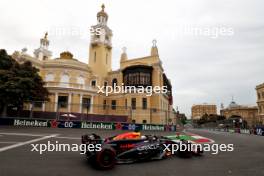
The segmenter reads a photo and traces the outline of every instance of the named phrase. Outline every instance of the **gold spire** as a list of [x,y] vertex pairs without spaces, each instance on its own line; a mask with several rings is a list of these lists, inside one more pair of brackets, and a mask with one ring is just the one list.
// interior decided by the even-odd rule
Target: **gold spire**
[[97,13],[97,17],[101,16],[106,17],[107,20],[108,16],[106,12],[104,11],[105,7],[104,3],[103,5],[102,3],[101,8],[102,8],[100,12]]
[[44,38],[45,39],[47,39],[48,33],[49,32],[46,32]]
[[120,61],[122,62],[127,60],[127,55],[126,51],[127,49],[128,48],[124,47],[122,48],[123,52],[121,55],[121,60]]
[[49,46],[48,33],[49,32],[45,32],[44,37],[40,39],[40,45],[43,47],[48,47]]
[[72,53],[68,51],[63,51],[65,52],[60,53],[60,59],[73,59],[73,54]]
[[158,55],[157,41],[155,38],[152,42],[153,46],[152,44],[151,52],[151,56],[158,56],[159,54]]
[[105,6],[103,3],[101,6],[103,12],[104,12]]

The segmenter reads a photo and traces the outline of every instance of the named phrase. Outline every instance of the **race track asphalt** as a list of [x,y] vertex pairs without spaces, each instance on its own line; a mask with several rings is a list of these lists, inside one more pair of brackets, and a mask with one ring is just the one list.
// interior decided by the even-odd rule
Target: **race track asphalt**
[[[122,131],[93,130],[75,129],[23,128],[0,126],[0,175],[3,176],[99,176],[103,175],[112,176],[190,176],[264,176],[264,136],[260,136],[241,134],[232,134],[221,132],[211,132],[203,130],[187,130],[190,132],[204,136],[214,140],[217,144],[234,144],[234,151],[230,152],[224,152],[214,155],[209,152],[205,152],[204,156],[188,158],[187,159],[175,157],[164,160],[140,163],[132,164],[117,165],[113,170],[103,171],[93,169],[86,161],[85,157],[77,152],[48,152],[41,155],[39,153],[31,151],[32,147],[30,141],[37,143],[45,143],[49,140],[54,143],[57,141],[60,143],[79,144],[81,135],[85,133],[96,133],[104,137],[111,136]],[[164,132],[158,132],[157,135],[168,135],[174,133]],[[56,135],[58,135],[54,138],[43,138],[43,136]],[[149,135],[154,132],[148,132]]]

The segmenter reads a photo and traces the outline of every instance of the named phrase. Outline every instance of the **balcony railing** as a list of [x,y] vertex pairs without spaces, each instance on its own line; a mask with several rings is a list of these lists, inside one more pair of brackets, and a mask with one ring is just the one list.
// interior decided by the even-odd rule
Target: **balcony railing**
[[[91,38],[91,42],[94,44],[97,44],[102,43],[101,41],[98,37],[98,39],[96,38]],[[103,44],[108,45],[110,47],[112,47],[112,42],[108,40],[105,40],[103,43]]]
[[83,84],[73,83],[57,82],[45,82],[45,87],[50,87],[63,88],[67,88],[78,89],[90,91],[96,91],[97,89],[97,87],[89,86]]

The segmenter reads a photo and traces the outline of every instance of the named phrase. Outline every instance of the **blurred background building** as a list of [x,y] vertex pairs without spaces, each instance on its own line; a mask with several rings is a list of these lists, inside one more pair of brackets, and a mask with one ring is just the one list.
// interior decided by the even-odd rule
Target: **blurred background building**
[[191,109],[192,115],[192,119],[195,120],[200,119],[203,115],[207,114],[208,115],[216,115],[217,113],[217,106],[213,104],[201,104],[197,105],[193,105]]
[[257,97],[258,113],[258,119],[260,123],[264,124],[264,83],[256,86]]

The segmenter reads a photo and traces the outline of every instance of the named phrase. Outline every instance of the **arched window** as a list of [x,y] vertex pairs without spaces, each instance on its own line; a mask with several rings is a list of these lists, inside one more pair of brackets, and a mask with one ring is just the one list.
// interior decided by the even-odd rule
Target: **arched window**
[[92,80],[91,82],[91,86],[94,87],[96,86],[96,80]]
[[106,65],[108,62],[108,54],[106,54]]
[[45,80],[46,82],[50,82],[54,81],[54,75],[52,73],[48,73],[46,76]]
[[132,66],[128,67],[122,71],[123,73],[123,80],[125,85],[136,86],[144,86],[144,87],[152,85],[152,72],[153,68],[151,66],[147,66],[135,65],[137,66]]
[[61,80],[62,83],[69,83],[69,75],[65,73],[65,74],[62,75]]
[[94,52],[94,64],[96,61],[96,52]]
[[77,79],[77,83],[83,85],[85,84],[85,81],[83,76],[79,76]]
[[112,87],[114,87],[118,85],[117,79],[115,77],[112,81]]
[[61,86],[66,87],[68,87],[69,83],[68,85],[69,81],[69,75],[66,73],[64,73],[61,77],[60,83],[61,81]]

